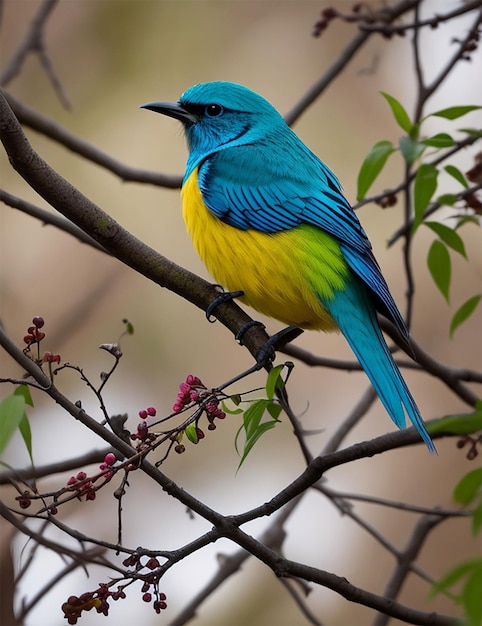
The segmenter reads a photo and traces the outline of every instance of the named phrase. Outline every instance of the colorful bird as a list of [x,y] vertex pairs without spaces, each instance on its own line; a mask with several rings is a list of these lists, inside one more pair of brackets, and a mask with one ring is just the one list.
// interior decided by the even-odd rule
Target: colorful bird
[[198,253],[215,280],[231,291],[242,290],[241,300],[263,314],[300,328],[342,332],[364,369],[391,418],[399,428],[404,428],[407,414],[431,452],[435,449],[416,404],[384,340],[376,315],[377,311],[389,319],[408,343],[408,331],[373,255],[371,245],[355,213],[343,195],[338,179],[325,164],[306,147],[271,104],[258,94],[240,85],[226,82],[210,82],[196,85],[187,90],[177,102],[152,102],[141,106],[182,121],[190,151],[182,188],[182,207],[185,223]]

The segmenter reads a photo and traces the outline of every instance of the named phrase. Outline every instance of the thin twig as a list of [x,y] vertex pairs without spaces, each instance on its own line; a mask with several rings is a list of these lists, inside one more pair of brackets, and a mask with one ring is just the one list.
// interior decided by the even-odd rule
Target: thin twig
[[[412,563],[415,561],[430,531],[444,520],[442,517],[434,515],[425,515],[417,523],[404,551],[398,555],[398,563],[391,576],[384,591],[384,596],[388,599],[395,599],[398,595],[405,580],[410,571]],[[377,613],[373,625],[376,626],[387,626],[390,616],[385,613]]]
[[[46,583],[32,596],[28,602],[23,603],[21,608],[17,616],[17,618],[22,624],[28,614],[47,594],[52,589],[60,582],[64,580],[66,576],[73,572],[80,567],[84,566],[84,562],[74,561],[74,560],[62,569]],[[85,561],[90,562],[97,557],[102,555],[105,551],[103,548],[96,547],[89,550],[85,551]]]
[[176,189],[181,188],[182,176],[170,175],[130,167],[112,157],[86,141],[78,137],[59,124],[27,106],[8,92],[4,92],[5,97],[20,123],[52,139],[69,150],[102,167],[116,175],[124,181],[150,184],[167,188]]
[[50,211],[44,209],[0,189],[0,201],[11,207],[16,209],[39,220],[44,224],[54,226],[60,230],[74,236],[77,240],[109,255],[110,253],[96,241],[82,230],[71,222]]
[[42,38],[46,22],[57,4],[58,0],[45,0],[41,5],[37,14],[32,23],[25,37],[18,47],[6,69],[0,77],[0,85],[5,86],[20,72],[27,55],[31,52],[39,49],[39,45]]
[[[347,66],[350,61],[359,51],[373,33],[367,30],[360,30],[326,71],[302,97],[284,117],[286,122],[291,126],[307,109],[324,91],[331,83]],[[406,12],[411,10],[419,0],[404,0],[384,11],[385,24],[389,24]]]
[[472,513],[469,511],[458,509],[449,510],[445,509],[432,508],[409,504],[400,501],[390,500],[373,496],[369,496],[362,494],[338,491],[333,489],[325,484],[316,487],[332,499],[339,498],[346,501],[350,500],[363,502],[418,514],[429,515],[437,515],[441,517],[470,517]]

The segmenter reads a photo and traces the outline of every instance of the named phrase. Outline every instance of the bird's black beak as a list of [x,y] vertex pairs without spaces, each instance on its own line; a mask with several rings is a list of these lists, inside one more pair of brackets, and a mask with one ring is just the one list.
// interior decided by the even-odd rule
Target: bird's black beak
[[173,102],[151,102],[144,104],[139,107],[163,114],[178,120],[185,124],[194,124],[199,120],[198,116],[182,107],[179,103]]

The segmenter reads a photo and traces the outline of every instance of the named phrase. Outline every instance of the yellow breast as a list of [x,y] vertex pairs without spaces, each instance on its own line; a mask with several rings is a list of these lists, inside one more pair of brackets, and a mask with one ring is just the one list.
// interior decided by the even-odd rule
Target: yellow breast
[[199,189],[196,169],[183,185],[182,194],[183,218],[197,252],[216,281],[230,291],[242,290],[245,296],[240,299],[261,313],[287,324],[309,329],[335,330],[337,326],[319,299],[332,299],[334,291],[343,289],[349,271],[338,244],[331,236],[317,228],[305,225],[271,234],[251,229],[244,231],[229,225],[219,219],[206,207]]

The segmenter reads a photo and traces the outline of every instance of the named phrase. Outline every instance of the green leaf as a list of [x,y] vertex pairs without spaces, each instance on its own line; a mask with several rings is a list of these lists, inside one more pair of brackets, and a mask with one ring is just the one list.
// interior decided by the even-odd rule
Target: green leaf
[[480,228],[480,223],[476,216],[470,215],[455,215],[457,216],[452,216],[457,218],[457,223],[456,228],[457,230],[462,226],[467,223],[470,223],[475,225]]
[[284,364],[282,364],[272,368],[268,374],[266,385],[266,394],[268,399],[272,400],[275,394],[276,389],[282,389],[284,386],[284,382],[281,377],[281,373],[284,368]]
[[456,486],[453,493],[454,501],[463,506],[468,506],[478,497],[482,497],[482,467],[479,467],[466,474],[459,482]]
[[266,406],[267,400],[262,399],[253,402],[249,408],[243,413],[243,424],[238,431],[235,438],[235,448],[239,455],[239,452],[237,442],[240,434],[244,429],[246,442],[258,426],[263,416]]
[[481,293],[470,298],[463,304],[459,308],[455,313],[451,321],[449,333],[451,339],[455,331],[461,324],[467,320],[477,307],[482,297]]
[[124,319],[123,322],[125,324],[126,328],[126,333],[130,335],[133,335],[134,333],[134,327],[132,323],[127,319]]
[[457,130],[459,130],[459,132],[463,132],[470,135],[478,138],[482,137],[482,129],[472,128],[462,128]]
[[275,427],[276,421],[272,420],[261,424],[259,426],[249,439],[246,442],[243,451],[243,453],[238,466],[238,471],[242,465],[247,457],[249,453],[255,444],[264,433],[271,429]]
[[2,453],[18,428],[27,449],[30,459],[33,465],[32,442],[32,436],[28,417],[25,411],[25,404],[33,407],[33,403],[29,387],[26,385],[19,385],[11,395],[6,397],[0,404],[0,454]]
[[[223,400],[221,403],[222,408],[224,412],[230,415],[237,415],[242,413],[244,409],[238,408],[232,408]],[[234,406],[238,406],[240,402],[240,399],[237,395],[235,396],[236,400],[233,400],[233,397],[230,396],[230,400],[236,405]]]
[[482,107],[478,105],[468,105],[466,106],[455,106],[443,109],[433,113],[432,113],[426,117],[432,116],[441,117],[446,119],[453,120],[463,116],[472,111],[481,109]]
[[481,504],[474,509],[472,515],[472,533],[475,537],[479,533],[482,527],[482,501]]
[[438,168],[430,164],[421,164],[417,170],[414,185],[414,210],[415,214],[414,218],[413,233],[416,229],[419,226],[423,219],[424,212],[428,205],[437,187]]
[[459,169],[452,165],[448,165],[443,169],[451,176],[461,184],[464,188],[468,188],[468,183],[464,175]]
[[19,394],[14,393],[4,398],[0,403],[0,455],[4,451],[25,416],[25,400],[23,396]]
[[423,224],[428,227],[439,236],[440,239],[448,246],[466,258],[467,257],[464,244],[462,239],[455,230],[439,222],[434,222],[430,221]]
[[427,263],[429,270],[436,285],[448,303],[449,303],[449,294],[451,278],[451,260],[446,246],[438,240],[435,240],[430,247],[428,254]]
[[[266,399],[262,399],[254,402],[245,412],[243,419],[243,424],[238,431],[235,438],[235,445],[236,451],[240,454],[238,447],[238,439],[240,434],[244,429],[245,437],[245,442],[238,469],[238,471],[255,444],[264,433],[273,428],[279,422],[278,417],[281,408],[270,400]],[[267,410],[274,419],[262,422],[262,419]]]
[[31,395],[30,388],[26,385],[22,384],[17,387],[14,392],[14,395],[25,398],[24,399],[25,403],[26,404],[32,407],[34,406],[33,401]]
[[362,164],[358,177],[357,186],[357,200],[362,200],[365,196],[368,190],[383,168],[389,156],[396,150],[390,141],[380,141],[374,145]]
[[400,138],[399,143],[399,148],[402,155],[406,162],[410,165],[418,158],[422,155],[427,146],[417,140],[413,139],[409,135],[405,135]]
[[270,415],[275,421],[279,421],[279,416],[282,410],[282,407],[278,404],[277,404],[273,402],[269,404],[268,403],[267,410]]
[[422,140],[419,142],[427,146],[438,148],[446,148],[455,145],[455,141],[453,139],[449,134],[445,133],[439,133],[431,137]]
[[430,434],[433,435],[438,434],[463,435],[475,433],[482,429],[482,410],[479,408],[473,412],[468,414],[450,415],[438,420],[433,421],[428,424],[427,428]]
[[195,423],[193,422],[189,424],[188,425],[184,431],[188,440],[192,442],[193,444],[197,444],[199,440],[197,432],[197,428]]
[[[30,425],[25,409],[23,416],[18,426],[28,452],[32,464],[33,466],[33,458],[32,437]],[[19,385],[14,392],[13,394],[23,398],[26,405],[33,407],[34,406],[29,387],[26,385]]]
[[264,414],[266,408],[267,400],[262,399],[252,403],[250,407],[245,411],[243,417],[244,427],[246,434],[246,438],[248,438],[254,433],[258,426]]
[[462,603],[468,623],[472,625],[480,625],[482,622],[482,595],[481,591],[482,587],[482,560],[479,560],[472,569],[468,576],[462,591],[461,598]]
[[468,258],[465,247],[464,241],[454,228],[449,227],[444,224],[437,222],[425,222],[432,225],[429,227],[434,231],[445,244],[453,250],[458,253],[466,259]]
[[380,92],[382,96],[386,99],[392,111],[394,117],[399,126],[408,134],[410,135],[413,129],[413,125],[408,114],[404,108],[399,101],[392,96],[384,92]]
[[454,205],[457,200],[457,196],[453,194],[447,193],[448,194],[443,194],[437,197],[436,201],[441,205],[452,206]]
[[438,581],[434,584],[430,593],[430,597],[447,590],[455,584],[474,569],[480,560],[478,559],[474,559],[472,560],[468,560],[457,566],[448,572]]
[[30,459],[33,465],[32,439],[30,424],[27,415],[24,413],[23,419],[19,422],[19,430],[21,434],[28,452]]

